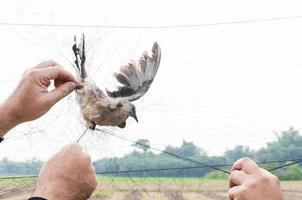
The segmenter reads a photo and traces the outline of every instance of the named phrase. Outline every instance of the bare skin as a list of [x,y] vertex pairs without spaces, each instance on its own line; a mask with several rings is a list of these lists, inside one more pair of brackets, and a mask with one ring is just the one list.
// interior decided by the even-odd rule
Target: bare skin
[[[34,67],[26,71],[23,76],[20,82],[12,94],[8,98],[5,102],[0,105],[0,136],[4,136],[8,131],[17,125],[23,122],[34,120],[40,117],[46,113],[53,105],[66,96],[75,89],[76,85],[76,81],[72,74],[63,69],[60,65],[53,61],[45,61]],[[55,88],[53,91],[48,91],[48,87],[53,79]]]
[[66,146],[59,152],[46,162],[41,171],[37,183],[36,189],[33,196],[43,197],[49,200],[83,200],[88,198],[97,186],[97,182],[95,174],[95,170],[91,163],[91,159],[89,155],[83,152],[81,146],[77,144],[72,144]]
[[228,194],[230,200],[282,200],[282,193],[281,188],[278,177],[273,175],[267,171],[259,167],[254,161],[249,158],[242,158],[234,163],[229,179],[229,183],[230,187]]
[[[70,73],[66,71],[53,61],[46,61],[25,72],[18,86],[5,102],[0,105],[0,137],[4,136],[8,131],[23,122],[34,120],[45,114],[51,107],[70,93],[76,88],[76,80]],[[35,191],[33,195],[43,197],[49,200],[55,199],[58,200],[62,199],[67,200],[81,200],[89,198],[89,197],[97,185],[94,167],[92,166],[90,156],[82,151],[79,145],[73,144],[65,147],[46,162],[40,173]],[[256,163],[248,158],[243,158],[234,163],[229,181],[230,185],[229,194],[229,199],[234,200],[282,200],[282,193],[278,178],[265,170],[258,167]],[[55,89],[51,91],[47,91],[52,79],[54,82]]]
[[[40,117],[49,111],[52,106],[69,94],[75,89],[77,84],[75,79],[72,74],[63,69],[60,65],[53,61],[46,61],[26,71],[17,87],[7,100],[0,105],[0,136],[2,137],[11,129],[23,122],[34,120]],[[79,145],[73,144],[65,147],[46,162],[40,172],[34,195],[45,198],[49,200],[81,200],[86,199],[91,195],[97,184],[94,168],[91,163],[91,159],[89,155],[83,152]],[[54,82],[55,89],[51,91],[47,91],[52,81]]]

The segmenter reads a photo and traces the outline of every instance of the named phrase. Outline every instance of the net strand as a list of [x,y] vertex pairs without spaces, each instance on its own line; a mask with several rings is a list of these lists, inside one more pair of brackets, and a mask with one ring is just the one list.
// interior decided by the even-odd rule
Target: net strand
[[[109,171],[104,171],[96,172],[97,175],[111,174],[126,173],[146,172],[151,171],[156,171],[175,170],[195,169],[200,168],[205,168],[205,166],[189,166],[187,167],[177,167],[157,168],[145,169],[129,170]],[[298,159],[294,160],[290,159],[289,160],[271,161],[257,162],[257,164],[277,163],[291,162],[280,166],[269,169],[267,170],[271,172],[276,170],[291,166],[292,165],[297,164],[302,162],[302,159]],[[35,178],[39,176],[37,175],[22,175],[20,176],[6,176],[0,177],[0,179],[5,179],[24,178]],[[223,164],[219,165],[212,165],[212,167],[225,167],[232,166],[232,164]]]
[[141,144],[143,143],[135,142],[133,141],[128,139],[121,136],[118,136],[114,134],[107,131],[106,131],[96,128],[95,131],[99,131],[101,132],[109,135],[120,139],[123,140],[127,141],[133,144],[134,145],[139,145],[143,147],[146,147],[157,151],[177,158],[183,160],[198,164],[199,165],[204,166],[204,167],[212,169],[223,172],[223,173],[230,174],[230,172],[226,170],[222,169],[219,168],[214,166],[214,167],[205,163],[201,162],[191,158],[184,157],[174,153],[164,150],[162,150],[158,148],[153,147],[149,145]]
[[210,26],[230,25],[235,24],[259,23],[263,22],[276,21],[286,20],[301,19],[302,17],[302,16],[289,16],[287,17],[279,17],[265,18],[259,19],[241,20],[222,22],[207,23],[191,24],[172,25],[152,26],[142,26],[120,25],[95,25],[73,24],[58,24],[36,23],[27,23],[7,22],[3,22],[5,21],[0,22],[0,26],[22,26],[47,27],[59,27],[80,28],[105,28],[126,29],[167,29],[188,28],[194,28]]

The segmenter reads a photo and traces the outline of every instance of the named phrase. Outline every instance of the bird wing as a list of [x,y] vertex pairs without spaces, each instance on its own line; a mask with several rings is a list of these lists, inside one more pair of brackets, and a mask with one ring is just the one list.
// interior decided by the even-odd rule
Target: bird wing
[[87,75],[85,67],[86,56],[85,49],[85,38],[84,34],[82,34],[81,39],[79,44],[77,46],[76,40],[76,36],[74,36],[74,42],[75,42],[73,46],[72,45],[72,49],[74,53],[75,57],[75,62],[74,60],[75,65],[73,65],[76,70],[77,73],[79,77],[77,78],[83,79],[87,77]]
[[116,78],[118,82],[122,84],[122,86],[118,86],[116,91],[110,91],[106,90],[108,96],[115,98],[124,98],[130,101],[134,101],[140,98],[147,92],[151,85],[157,72],[160,63],[161,57],[161,53],[160,46],[155,42],[152,48],[152,56],[150,57],[147,52],[144,52],[139,61],[135,63],[133,62],[121,67],[118,72],[114,73],[114,77]]

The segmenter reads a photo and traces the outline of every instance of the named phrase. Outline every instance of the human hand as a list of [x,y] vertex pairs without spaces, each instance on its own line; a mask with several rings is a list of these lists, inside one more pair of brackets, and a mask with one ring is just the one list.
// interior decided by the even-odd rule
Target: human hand
[[[72,74],[68,72],[61,67],[56,62],[52,61],[45,61],[34,67],[26,71],[17,87],[14,91],[9,97],[1,106],[1,118],[9,119],[9,123],[6,119],[7,126],[11,126],[11,128],[22,122],[29,121],[36,119],[40,117],[44,114],[56,103],[74,90],[76,86],[76,81]],[[51,91],[48,91],[48,87],[49,87],[52,80],[54,80],[55,89]],[[0,129],[4,129],[1,126]]]
[[229,184],[230,188],[228,193],[230,200],[282,200],[282,193],[281,188],[278,177],[273,175],[267,171],[259,167],[254,161],[249,158],[242,158],[235,162],[232,168],[231,173],[229,180]]
[[95,170],[91,163],[91,159],[89,155],[83,152],[81,146],[77,144],[72,144],[66,146],[59,152],[46,162],[42,168],[36,185],[36,189],[32,196],[47,198],[46,199],[50,200],[84,200],[88,199],[91,194],[97,186],[97,182],[95,174]]

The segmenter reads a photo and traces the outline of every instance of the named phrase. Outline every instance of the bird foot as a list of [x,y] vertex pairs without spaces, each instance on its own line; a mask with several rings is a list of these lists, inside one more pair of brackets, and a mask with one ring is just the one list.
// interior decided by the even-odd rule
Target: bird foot
[[94,131],[96,127],[96,123],[92,122],[89,123],[89,128]]
[[119,125],[117,126],[120,128],[125,128],[126,126],[126,122],[124,122]]

